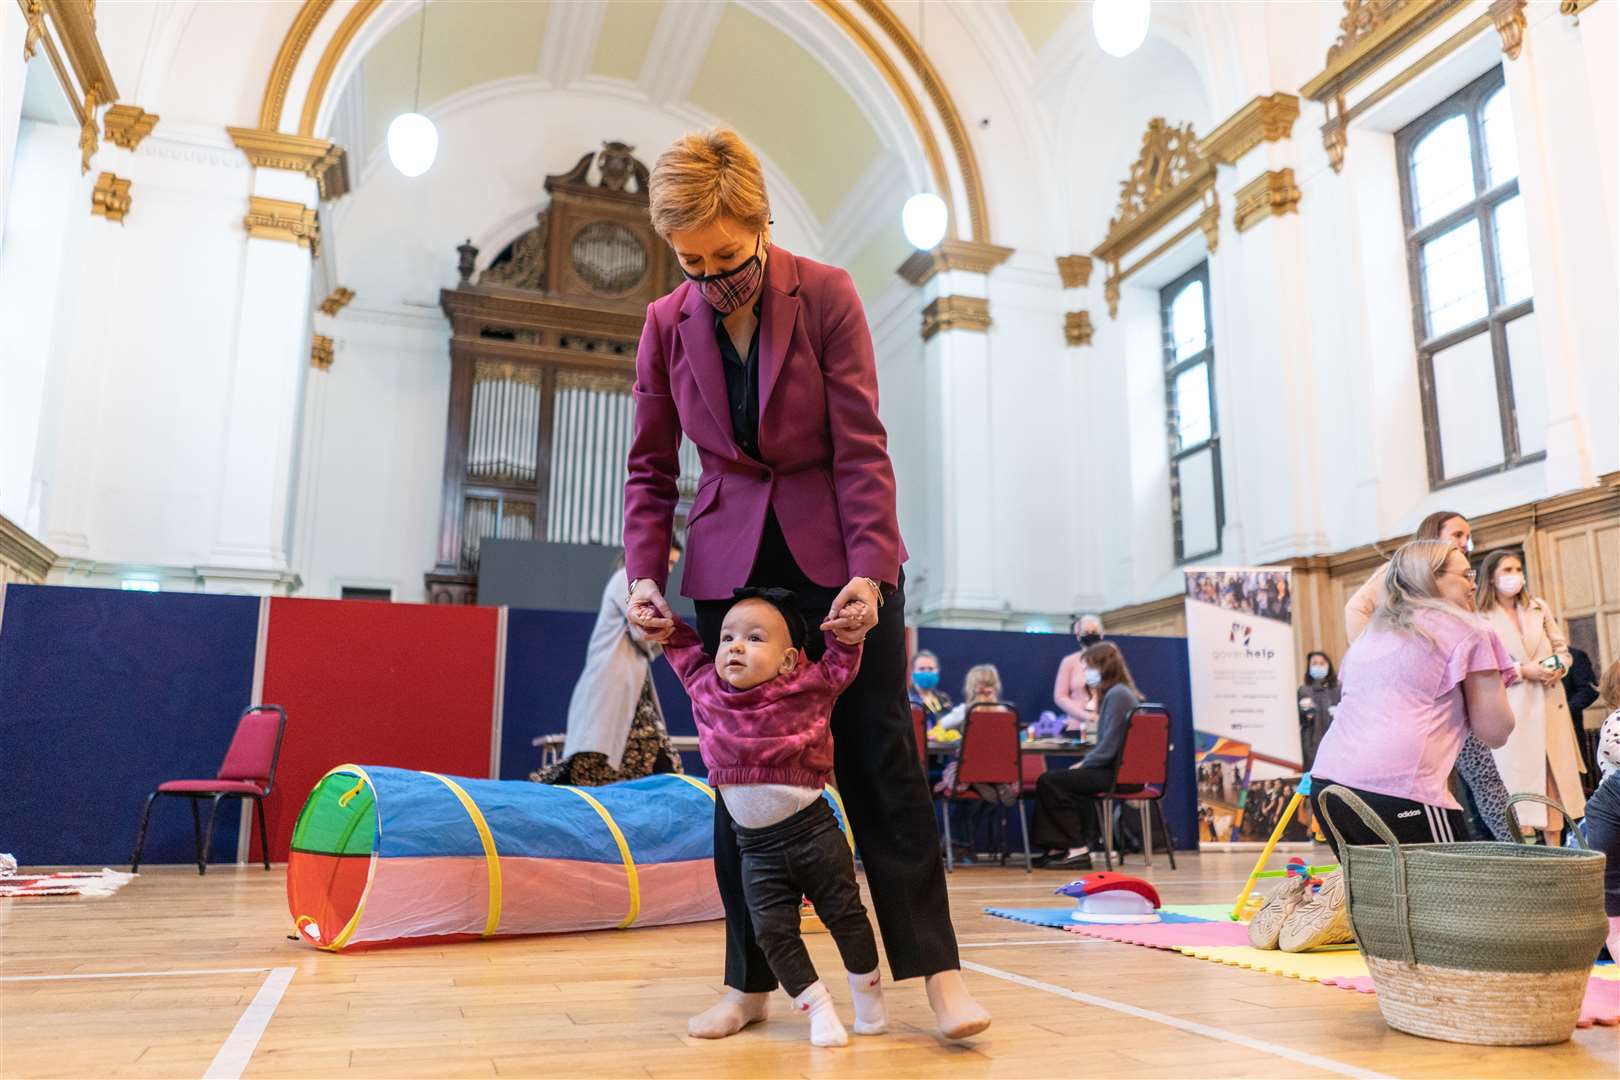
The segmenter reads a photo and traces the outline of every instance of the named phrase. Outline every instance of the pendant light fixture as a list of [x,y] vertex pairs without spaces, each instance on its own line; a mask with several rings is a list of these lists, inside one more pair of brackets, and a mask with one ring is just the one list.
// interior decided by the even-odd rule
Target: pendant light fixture
[[1095,37],[1102,50],[1111,56],[1123,58],[1134,52],[1145,41],[1151,18],[1151,0],[1093,0],[1092,18]]
[[[949,212],[946,202],[936,193],[925,191],[909,196],[902,209],[902,228],[907,241],[919,250],[932,250],[941,242],[947,231]],[[926,3],[921,3],[918,12],[919,23],[918,48],[926,56]]]
[[438,133],[432,121],[419,112],[423,50],[425,39],[427,0],[423,0],[419,36],[419,43],[412,111],[397,116],[390,124],[387,133],[387,146],[390,160],[399,172],[409,178],[420,176],[432,166],[438,149]]

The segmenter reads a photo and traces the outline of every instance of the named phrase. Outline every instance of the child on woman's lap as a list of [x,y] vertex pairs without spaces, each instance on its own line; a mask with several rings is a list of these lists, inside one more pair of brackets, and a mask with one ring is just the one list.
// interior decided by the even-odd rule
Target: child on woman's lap
[[[707,657],[694,630],[679,621],[664,651],[692,699],[702,755],[738,838],[745,896],[756,939],[798,1012],[808,1013],[813,1045],[845,1045],[848,1039],[825,986],[818,978],[799,934],[801,896],[809,899],[837,945],[845,965],[855,1001],[857,1034],[878,1034],[887,1027],[875,938],[856,884],[850,848],[821,792],[832,772],[833,754],[829,722],[833,702],[856,675],[860,660],[860,635],[829,630],[826,652],[818,663],[810,664],[804,654],[805,625],[786,589],[736,589],[736,600],[724,618],[716,657]],[[863,614],[859,602],[839,611],[841,618]]]

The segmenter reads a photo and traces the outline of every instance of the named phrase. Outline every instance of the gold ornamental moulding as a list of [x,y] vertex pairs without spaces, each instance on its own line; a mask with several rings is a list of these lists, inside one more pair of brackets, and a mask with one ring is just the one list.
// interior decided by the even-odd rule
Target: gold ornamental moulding
[[334,360],[335,351],[333,338],[325,335],[313,334],[311,341],[310,361],[312,366],[320,370],[326,371],[330,370]]
[[1234,226],[1240,234],[1266,218],[1297,212],[1302,193],[1295,183],[1293,168],[1284,169],[1265,172],[1240,188],[1235,192]]
[[1064,289],[1083,288],[1088,285],[1094,263],[1091,256],[1076,254],[1055,257],[1061,284]]
[[[1122,281],[1197,230],[1203,231],[1207,250],[1213,254],[1219,239],[1219,201],[1215,192],[1216,166],[1200,154],[1199,141],[1191,123],[1174,127],[1161,117],[1151,119],[1143,136],[1141,152],[1121,185],[1120,202],[1105,239],[1092,253],[1106,265],[1105,294],[1110,317],[1116,317]],[[1194,207],[1198,213],[1186,226],[1123,269],[1123,259]]]
[[[930,117],[909,78],[919,83],[948,139],[960,181],[960,194],[968,212],[968,239],[984,244],[990,241],[989,218],[979,166],[966,127],[943,81],[916,40],[882,0],[811,0],[814,5],[860,49],[889,86],[914,129],[936,188],[951,209],[946,235],[954,240],[960,236],[950,174]],[[334,0],[303,0],[286,32],[269,73],[261,102],[258,129],[267,135],[280,132],[297,68],[325,19],[337,5]],[[298,108],[298,135],[313,139],[320,110],[340,60],[355,40],[359,30],[380,8],[380,0],[357,0],[346,12],[324,46]],[[872,26],[888,40],[885,47]]]
[[947,239],[929,251],[917,250],[897,270],[901,277],[914,286],[921,286],[940,272],[957,271],[980,274],[986,274],[1012,256],[1013,249],[994,245]]
[[339,286],[334,289],[317,307],[325,315],[334,316],[354,298],[354,292],[348,288]]
[[1091,346],[1093,339],[1094,328],[1088,310],[1065,312],[1064,321],[1064,335],[1066,345],[1070,347]]
[[1257,96],[1222,123],[1199,143],[1200,156],[1220,165],[1233,165],[1251,150],[1264,141],[1275,142],[1289,139],[1300,112],[1299,98],[1295,95],[1280,92],[1269,95]]
[[118,177],[110,172],[102,172],[98,177],[92,189],[92,204],[91,211],[94,216],[102,216],[113,222],[122,222],[131,208],[132,198],[130,194],[131,180]]
[[1493,26],[1501,37],[1503,52],[1510,61],[1518,58],[1524,38],[1526,0],[1494,0],[1487,9],[1424,54],[1412,60],[1354,104],[1347,104],[1346,93],[1399,59],[1409,48],[1466,6],[1466,0],[1344,0],[1345,14],[1340,24],[1340,35],[1328,51],[1325,69],[1300,88],[1302,97],[1323,104],[1325,120],[1321,128],[1322,141],[1333,171],[1341,172],[1352,122]]
[[346,150],[329,140],[251,128],[228,127],[228,131],[235,145],[244,152],[250,163],[257,167],[299,172],[315,180],[322,199],[335,199],[348,192],[350,188]]
[[244,220],[245,227],[250,236],[295,243],[308,249],[312,257],[319,256],[319,224],[316,211],[298,202],[251,195],[249,199],[249,210]]
[[117,87],[96,35],[93,0],[16,0],[24,18],[23,57],[25,63],[31,61],[42,48],[80,125],[81,173],[89,173],[92,158],[101,145],[96,110],[118,98]]
[[160,117],[131,104],[115,104],[108,109],[103,118],[103,128],[107,138],[121,148],[132,151],[137,149],[141,141],[152,132]]
[[982,333],[987,332],[992,323],[987,298],[960,295],[948,295],[935,298],[922,311],[921,337],[925,342],[939,333],[954,330]]

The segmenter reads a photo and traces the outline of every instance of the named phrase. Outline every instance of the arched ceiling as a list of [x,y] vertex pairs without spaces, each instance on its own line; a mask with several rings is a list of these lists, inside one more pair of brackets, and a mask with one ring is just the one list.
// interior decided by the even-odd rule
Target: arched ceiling
[[[578,109],[592,97],[619,116],[626,103],[682,120],[685,128],[720,122],[732,125],[762,153],[779,219],[789,218],[807,254],[846,264],[869,302],[894,282],[894,271],[910,252],[899,227],[899,210],[921,168],[914,145],[893,145],[894,126],[869,113],[827,62],[764,14],[758,5],[725,2],[695,5],[676,0],[609,0],[588,6],[553,0],[461,0],[428,4],[422,47],[420,109],[431,116],[481,108],[499,98],[522,93],[537,112],[532,131],[512,128],[506,137],[517,142],[557,125],[539,123],[547,92],[564,95],[555,106]],[[384,163],[387,123],[412,106],[423,11],[417,7],[382,29],[338,86],[330,135],[350,150],[356,189],[346,202],[365,202],[369,185],[395,186]],[[374,249],[373,237],[340,236],[341,273],[349,276],[358,253]],[[551,148],[548,171],[562,171],[595,143]],[[373,216],[341,207],[335,221],[346,230]],[[663,146],[642,143],[637,151],[649,164]],[[626,137],[626,132],[603,129],[595,140]],[[662,130],[668,123],[649,122],[640,129]],[[542,175],[527,178],[536,193]],[[522,206],[500,208],[506,218]]]

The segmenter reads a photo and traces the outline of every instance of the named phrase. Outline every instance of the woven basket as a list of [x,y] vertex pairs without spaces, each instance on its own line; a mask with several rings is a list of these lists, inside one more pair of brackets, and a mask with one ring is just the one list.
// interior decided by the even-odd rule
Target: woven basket
[[[1351,923],[1376,987],[1378,1004],[1387,1023],[1396,1030],[1447,1041],[1491,1045],[1536,1045],[1566,1041],[1574,1030],[1592,965],[1608,929],[1603,907],[1604,855],[1590,851],[1576,834],[1582,849],[1536,847],[1512,842],[1403,844],[1355,793],[1335,784],[1319,796],[1325,812],[1329,796],[1339,798],[1387,845],[1347,846],[1329,814],[1322,814],[1339,845]],[[1506,815],[1514,836],[1520,831],[1513,803],[1535,800],[1562,811],[1557,803],[1537,795],[1512,795]]]

